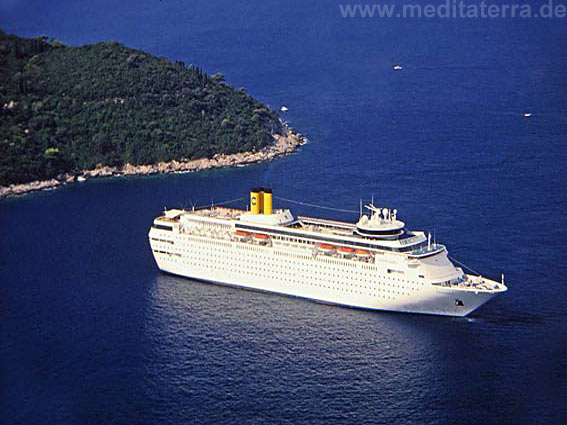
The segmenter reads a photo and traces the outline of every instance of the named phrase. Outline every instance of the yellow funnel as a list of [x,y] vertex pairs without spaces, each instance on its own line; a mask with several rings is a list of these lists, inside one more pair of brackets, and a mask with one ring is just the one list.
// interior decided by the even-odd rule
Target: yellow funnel
[[250,195],[250,212],[253,214],[259,214],[261,211],[262,198],[261,193],[261,189],[257,188],[255,188],[251,190]]
[[259,198],[258,196],[259,204],[259,214],[262,214],[264,209],[263,188],[259,187],[257,190],[259,191]]
[[264,215],[271,215],[272,213],[272,190],[270,189],[265,189],[264,187],[263,192],[263,211]]

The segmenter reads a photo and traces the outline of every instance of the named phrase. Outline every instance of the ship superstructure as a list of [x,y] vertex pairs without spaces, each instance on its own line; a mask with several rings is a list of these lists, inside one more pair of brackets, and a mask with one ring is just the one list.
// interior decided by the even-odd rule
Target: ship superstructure
[[272,190],[257,188],[250,192],[250,210],[245,210],[216,206],[192,210],[170,209],[155,219],[149,233],[150,244],[158,267],[163,271],[194,279],[305,298],[327,303],[367,309],[458,316],[465,316],[507,289],[503,282],[497,282],[478,275],[467,274],[449,260],[446,246],[431,242],[431,237],[420,231],[410,231],[398,217],[395,209],[377,207],[372,204],[365,206],[370,213],[362,215],[357,223],[299,216],[295,217],[289,209],[272,209]]

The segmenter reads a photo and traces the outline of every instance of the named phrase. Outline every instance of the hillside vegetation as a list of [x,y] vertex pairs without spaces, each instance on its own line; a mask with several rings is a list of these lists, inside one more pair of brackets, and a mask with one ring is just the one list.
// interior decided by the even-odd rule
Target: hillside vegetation
[[111,42],[70,48],[44,38],[27,39],[5,34],[0,29],[0,185],[52,178],[63,172],[91,169],[99,165],[148,164],[175,159],[190,159],[210,157],[218,153],[233,153],[257,150],[273,142],[273,133],[281,133],[282,129],[276,113],[250,96],[242,89],[236,90],[224,83],[221,73],[210,76],[193,66],[186,67],[182,62],[174,62]]

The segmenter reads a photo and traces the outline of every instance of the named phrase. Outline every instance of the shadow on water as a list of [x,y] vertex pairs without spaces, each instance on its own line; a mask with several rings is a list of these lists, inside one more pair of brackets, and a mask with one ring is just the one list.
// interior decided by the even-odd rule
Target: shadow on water
[[[490,373],[480,376],[466,365],[484,355],[490,363],[501,363],[502,359],[491,356],[501,348],[500,333],[505,325],[479,314],[471,318],[456,318],[368,311],[325,305],[301,299],[211,284],[161,273],[156,276],[146,331],[151,335],[155,385],[165,379],[173,379],[201,400],[200,412],[208,412],[212,417],[239,414],[251,420],[258,417],[270,418],[270,406],[285,414],[288,403],[308,415],[317,407],[326,407],[327,413],[343,411],[338,405],[330,409],[327,403],[364,403],[356,409],[372,408],[381,410],[381,417],[411,421],[413,411],[420,409],[424,418],[446,408],[466,412],[468,404],[463,404],[455,392],[455,388],[473,379],[496,391],[498,380]],[[264,410],[243,413],[241,403],[262,396]],[[490,392],[485,391],[476,396],[476,402],[493,402]],[[438,399],[438,405],[428,413],[422,405],[432,398]],[[442,422],[451,420],[441,414]],[[356,392],[350,385],[357,383]],[[159,385],[151,390],[160,392]],[[500,409],[509,409],[503,404]]]

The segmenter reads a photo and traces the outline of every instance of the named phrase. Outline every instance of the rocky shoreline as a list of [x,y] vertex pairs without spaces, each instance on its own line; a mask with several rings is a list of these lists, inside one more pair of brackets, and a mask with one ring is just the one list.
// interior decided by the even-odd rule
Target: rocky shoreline
[[287,126],[284,135],[274,135],[274,143],[256,152],[246,152],[228,155],[218,154],[210,158],[191,160],[175,160],[149,165],[136,165],[126,164],[120,167],[104,166],[76,173],[66,173],[49,180],[37,181],[0,187],[0,199],[40,190],[47,190],[52,189],[76,182],[82,182],[89,179],[116,176],[152,175],[157,174],[183,172],[192,172],[215,168],[238,166],[270,161],[293,152],[300,146],[306,143],[307,139]]

